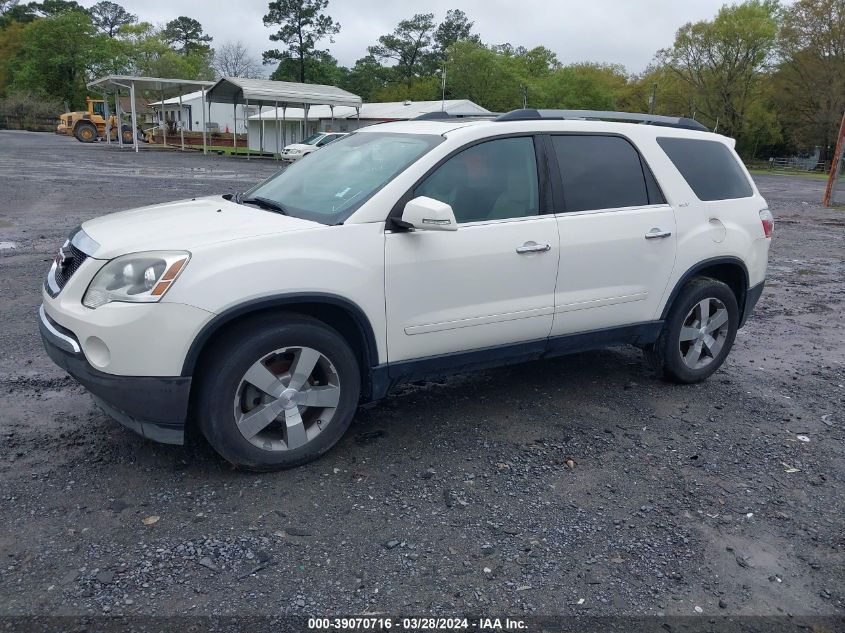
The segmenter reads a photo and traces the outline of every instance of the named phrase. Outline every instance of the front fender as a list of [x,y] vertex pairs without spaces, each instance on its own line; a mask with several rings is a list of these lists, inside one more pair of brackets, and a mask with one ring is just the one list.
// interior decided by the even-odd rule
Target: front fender
[[190,304],[219,316],[248,304],[281,297],[326,296],[356,306],[371,326],[377,355],[373,360],[379,363],[386,362],[386,336],[384,290],[384,223],[327,226],[317,229],[234,240],[193,249],[190,263],[162,301]]

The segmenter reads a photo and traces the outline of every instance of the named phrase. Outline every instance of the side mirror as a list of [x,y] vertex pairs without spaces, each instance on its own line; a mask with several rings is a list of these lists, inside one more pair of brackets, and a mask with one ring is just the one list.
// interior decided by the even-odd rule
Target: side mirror
[[425,196],[419,196],[407,202],[404,208],[401,220],[405,227],[417,230],[440,231],[454,231],[459,228],[453,211],[450,205]]

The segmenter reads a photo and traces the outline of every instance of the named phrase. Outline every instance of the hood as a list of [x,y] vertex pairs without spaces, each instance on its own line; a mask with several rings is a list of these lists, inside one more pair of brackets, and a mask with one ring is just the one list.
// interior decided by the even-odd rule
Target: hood
[[290,144],[284,147],[284,150],[295,150],[314,149],[316,146],[307,144],[300,143]]
[[315,222],[286,216],[249,205],[242,205],[231,202],[219,195],[149,206],[111,214],[87,221],[82,226],[86,234],[99,245],[91,256],[100,259],[110,259],[122,254],[150,250],[187,250],[212,243],[246,238],[254,236],[318,228],[324,225]]

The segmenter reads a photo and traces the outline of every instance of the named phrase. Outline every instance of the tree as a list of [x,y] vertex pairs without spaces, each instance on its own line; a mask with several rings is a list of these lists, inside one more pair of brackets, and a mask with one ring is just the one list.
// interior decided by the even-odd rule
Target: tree
[[[307,82],[328,85],[337,85],[347,70],[338,65],[337,60],[326,51],[319,50],[305,60],[304,70]],[[300,82],[300,73],[301,69],[300,60],[291,56],[283,58],[270,76],[272,80],[281,81]]]
[[298,81],[303,83],[314,78],[309,73],[309,68],[312,72],[319,67],[320,60],[325,61],[328,51],[317,49],[317,43],[327,38],[333,43],[333,36],[340,31],[340,25],[324,12],[328,5],[328,0],[271,0],[268,12],[264,17],[265,26],[279,26],[279,30],[269,36],[272,41],[279,42],[286,46],[284,50],[276,49],[265,51],[263,55],[264,64],[279,60],[280,68],[284,64],[286,68],[283,72],[287,77],[290,60],[295,60]]
[[14,22],[23,23],[34,21],[38,16],[33,8],[34,3],[24,4],[20,4],[20,0],[0,0],[0,29]]
[[375,101],[375,94],[386,86],[389,80],[389,70],[380,64],[378,60],[370,54],[357,60],[354,66],[342,74],[338,86],[361,97],[366,102]]
[[18,59],[23,46],[23,34],[26,28],[26,24],[22,22],[12,21],[6,26],[0,29],[0,97],[7,95],[7,89],[18,66]]
[[52,97],[78,105],[82,104],[87,93],[86,83],[102,66],[103,61],[110,58],[109,38],[98,33],[87,12],[71,10],[33,21],[27,25],[21,36],[20,49],[13,65],[11,89]]
[[180,78],[202,80],[214,79],[214,72],[211,67],[212,51],[206,46],[199,46],[185,54],[171,48],[170,42],[162,30],[157,29],[149,23],[142,22],[125,26],[120,30],[120,38],[113,40],[106,37],[109,41],[118,43],[122,48],[121,56],[126,64],[125,74],[171,78]]
[[712,128],[718,120],[719,131],[727,135],[737,137],[741,136],[752,104],[759,96],[778,33],[777,6],[775,0],[747,0],[741,4],[722,6],[714,20],[686,24],[677,32],[673,46],[658,52],[658,61],[666,65],[682,79],[693,93],[696,111]]
[[620,98],[620,107],[624,110],[639,112],[647,112],[653,109],[655,113],[664,115],[690,117],[696,114],[694,94],[687,83],[672,70],[664,65],[652,64],[642,74],[632,77]]
[[392,33],[378,37],[378,45],[368,47],[368,52],[374,57],[381,60],[389,60],[395,63],[396,78],[410,87],[414,78],[426,74],[426,70],[429,66],[431,52],[430,48],[435,27],[433,12],[426,14],[416,14],[412,18],[400,21]]
[[227,77],[261,78],[263,75],[259,61],[252,56],[241,40],[234,42],[226,42],[215,50],[212,66],[218,77]]
[[20,0],[0,0],[0,19],[4,18],[8,16],[11,17],[15,13],[20,10]]
[[28,6],[39,15],[46,17],[54,16],[71,11],[88,13],[86,9],[74,0],[44,0],[40,3],[36,2],[30,2]]
[[169,43],[174,46],[178,46],[178,50],[185,55],[200,51],[209,51],[208,42],[212,42],[212,37],[203,33],[203,28],[199,22],[191,17],[181,16],[167,23],[162,33],[163,38]]
[[96,27],[102,32],[106,34],[110,37],[114,37],[122,26],[136,23],[139,20],[137,16],[126,11],[122,6],[108,0],[103,0],[93,5],[89,11]]
[[781,62],[773,78],[772,98],[780,113],[782,122],[789,132],[789,139],[798,150],[810,151],[816,146],[820,146],[826,160],[828,149],[833,150],[839,123],[845,107],[845,0],[799,0],[785,10],[780,41]]
[[445,18],[437,28],[434,33],[433,37],[437,56],[441,59],[445,60],[448,48],[457,42],[462,41],[471,41],[476,43],[480,43],[480,36],[472,34],[472,29],[474,22],[470,21],[465,12],[459,9],[453,9],[447,11]]
[[448,48],[448,60],[446,65],[447,89],[452,97],[469,99],[482,106],[494,111],[506,111],[521,106],[520,86],[522,82],[515,66],[509,62],[506,56],[495,48],[471,41],[459,41]]
[[628,79],[623,67],[616,65],[589,63],[580,63],[562,67],[553,71],[549,79],[538,88],[542,101],[539,107],[604,110],[618,110],[619,100],[627,85]]

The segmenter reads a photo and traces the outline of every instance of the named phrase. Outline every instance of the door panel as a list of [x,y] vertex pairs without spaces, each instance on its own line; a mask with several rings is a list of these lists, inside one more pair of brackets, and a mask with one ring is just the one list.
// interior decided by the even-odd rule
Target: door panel
[[550,136],[560,191],[560,208],[567,212],[556,214],[561,244],[560,265],[555,295],[555,313],[551,336],[609,328],[653,320],[674,266],[676,246],[676,229],[673,209],[667,204],[650,170],[630,140],[620,135],[563,134]]
[[[386,233],[386,298],[388,353],[390,362],[545,338],[551,330],[554,310],[554,290],[558,267],[559,245],[556,219],[550,215],[522,219],[463,224],[454,232],[424,231]],[[549,246],[548,250],[517,253],[517,248],[532,243]]]
[[[555,313],[552,336],[653,320],[674,265],[676,241],[676,230],[673,209],[667,205],[634,209],[611,210],[557,215],[561,244],[560,266],[555,297]],[[665,237],[647,239],[645,235],[655,228],[672,234]]]

